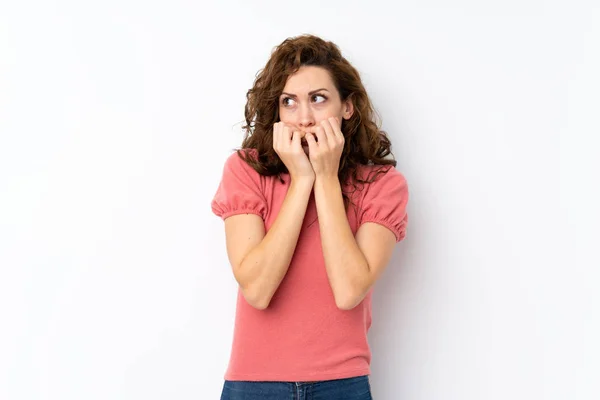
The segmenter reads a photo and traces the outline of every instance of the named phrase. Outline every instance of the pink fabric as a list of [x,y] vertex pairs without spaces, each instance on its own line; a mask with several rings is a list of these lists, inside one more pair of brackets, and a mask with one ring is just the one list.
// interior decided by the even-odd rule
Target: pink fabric
[[[224,377],[229,380],[268,381],[314,381],[344,378],[370,374],[371,353],[366,335],[371,325],[371,292],[354,309],[345,311],[337,308],[327,276],[322,250],[314,194],[311,194],[304,222],[288,271],[266,310],[258,310],[249,305],[238,289],[238,294],[233,343],[228,367]],[[283,175],[285,183],[281,183],[277,177],[266,177],[258,174],[234,152],[226,161],[221,182],[211,204],[214,213],[224,219],[232,215],[250,213],[262,216],[267,232],[277,216],[290,184],[290,175]],[[397,170],[386,166],[390,170],[377,176],[377,181],[359,188],[350,196],[357,206],[357,213],[350,207],[347,214],[353,234],[365,222],[379,223],[392,231],[399,242],[406,235],[408,190],[405,177]],[[371,170],[382,166],[360,166],[360,175],[365,178]],[[352,186],[347,186],[345,191],[353,191]],[[251,155],[256,155],[255,150],[249,150]]]

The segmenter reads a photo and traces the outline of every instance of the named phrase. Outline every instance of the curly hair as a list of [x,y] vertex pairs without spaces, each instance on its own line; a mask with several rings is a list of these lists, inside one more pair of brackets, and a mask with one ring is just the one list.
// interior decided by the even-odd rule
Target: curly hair
[[[390,141],[385,132],[379,129],[375,111],[360,78],[359,72],[343,57],[339,48],[333,42],[324,40],[314,35],[307,34],[289,38],[274,48],[265,67],[257,73],[253,86],[246,94],[244,138],[238,155],[261,175],[272,176],[277,175],[282,182],[281,174],[289,172],[273,148],[273,125],[280,120],[279,113],[278,100],[289,77],[304,66],[317,66],[326,69],[329,73],[342,101],[351,100],[355,109],[350,119],[342,121],[341,130],[345,138],[344,148],[340,159],[338,176],[342,184],[349,183],[356,189],[356,183],[371,183],[382,170],[378,170],[372,179],[364,180],[359,177],[357,169],[358,165],[387,165],[396,166],[396,160],[385,157],[392,155]],[[242,149],[257,149],[257,158],[244,157]],[[349,197],[344,194],[344,203],[348,207]]]

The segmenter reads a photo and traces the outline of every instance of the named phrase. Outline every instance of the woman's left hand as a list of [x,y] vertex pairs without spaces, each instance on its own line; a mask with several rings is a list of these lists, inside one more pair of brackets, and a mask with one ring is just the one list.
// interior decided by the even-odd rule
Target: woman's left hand
[[305,137],[309,147],[309,158],[315,172],[316,178],[331,177],[338,177],[339,163],[344,147],[345,140],[342,132],[339,126],[339,119],[335,117],[331,117],[322,121],[319,125],[305,129],[306,133]]

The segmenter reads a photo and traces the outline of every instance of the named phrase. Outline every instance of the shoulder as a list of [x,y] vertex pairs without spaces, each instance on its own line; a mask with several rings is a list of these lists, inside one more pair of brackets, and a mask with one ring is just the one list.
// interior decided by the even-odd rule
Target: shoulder
[[252,157],[252,151],[237,151],[228,156],[225,162],[222,178],[214,197],[212,201],[212,208],[214,213],[224,219],[232,215],[242,213],[253,213],[259,215],[264,219],[266,214],[267,206],[260,174],[241,157],[247,156]]
[[260,175],[250,163],[258,160],[258,152],[254,149],[240,149],[235,151],[226,158],[224,165],[223,171],[225,175],[233,174],[252,178],[258,180],[260,179]]
[[[363,194],[394,188],[402,188],[407,187],[407,180],[404,174],[392,165],[361,165],[357,167],[357,177],[365,183],[361,183]],[[380,194],[385,195],[385,193]]]
[[359,226],[366,222],[374,222],[384,226],[391,230],[395,235],[397,241],[402,240],[406,233],[406,227],[408,219],[407,212],[407,206],[409,197],[407,181],[404,175],[397,169],[393,166],[389,165],[374,165],[361,167],[360,178],[368,182],[362,185],[362,189],[359,195]]
[[245,148],[247,149],[238,149],[236,150],[228,156],[225,162],[225,166],[231,166],[244,167],[244,165],[250,166],[247,161],[250,160],[256,161],[258,158],[258,151],[255,149],[251,149]]

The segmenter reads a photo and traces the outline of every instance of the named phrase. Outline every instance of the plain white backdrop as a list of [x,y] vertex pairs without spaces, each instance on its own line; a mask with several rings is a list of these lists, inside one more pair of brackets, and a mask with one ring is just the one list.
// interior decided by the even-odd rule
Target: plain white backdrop
[[599,216],[600,6],[591,1],[421,1],[417,2],[359,1],[298,2],[244,1],[215,2],[114,0],[100,1],[6,1],[0,3],[0,394],[1,400],[218,399],[231,345],[236,287],[226,256],[223,223],[209,211],[225,159],[240,142],[245,94],[275,46],[288,37],[310,32],[335,42],[360,73],[393,143],[393,152],[411,190],[408,233],[375,290],[373,324],[369,337],[373,352],[371,384],[377,400],[413,400],[596,399],[600,397]]

